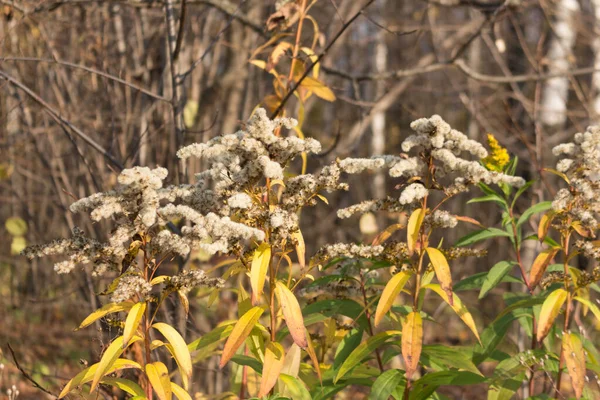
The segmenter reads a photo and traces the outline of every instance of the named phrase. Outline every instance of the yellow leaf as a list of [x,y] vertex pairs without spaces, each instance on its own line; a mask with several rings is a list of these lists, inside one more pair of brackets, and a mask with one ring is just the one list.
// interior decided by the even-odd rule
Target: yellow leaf
[[570,333],[564,333],[562,342],[563,354],[565,358],[568,374],[571,379],[573,388],[577,399],[581,398],[584,389],[586,373],[585,354],[581,340],[577,335]]
[[268,61],[264,69],[268,72],[272,70],[279,62],[287,50],[291,49],[294,46],[290,43],[285,41],[280,41],[275,47],[269,56]]
[[27,242],[25,237],[21,236],[15,236],[12,238],[11,245],[11,254],[14,255],[19,255],[27,246]]
[[405,225],[401,224],[394,224],[386,228],[373,240],[372,245],[375,246],[379,245],[386,241],[395,231],[406,228],[405,227]]
[[409,219],[407,227],[407,243],[408,251],[409,255],[413,255],[419,235],[419,232],[425,215],[425,211],[421,208],[414,210]]
[[160,400],[172,400],[172,390],[171,383],[169,377],[169,372],[166,366],[161,362],[154,362],[146,365],[146,374],[155,392]]
[[271,246],[267,243],[262,243],[255,251],[253,257],[250,274],[252,291],[252,303],[257,304],[263,293],[264,285],[271,257]]
[[559,250],[558,248],[550,248],[543,251],[536,257],[530,270],[530,286],[532,289],[535,288],[540,281],[548,266],[551,261]]
[[468,310],[463,304],[460,298],[455,294],[453,295],[454,300],[452,304],[450,304],[448,297],[445,291],[437,284],[428,284],[422,287],[424,289],[430,289],[437,293],[443,300],[451,306],[454,311],[474,334],[479,342],[481,342],[475,323],[471,314]]
[[130,340],[136,332],[139,325],[146,309],[146,302],[137,302],[131,309],[126,319],[124,328],[123,337],[123,348],[125,348]]
[[440,283],[441,288],[442,288],[448,297],[448,302],[452,307],[453,304],[452,280],[449,265],[443,253],[437,249],[429,247],[426,250],[434,269],[437,278]]
[[541,343],[542,341],[548,333],[560,311],[561,308],[568,296],[568,292],[561,288],[554,291],[545,299],[540,312],[536,333],[537,341]]
[[385,314],[389,311],[393,304],[395,299],[407,282],[413,273],[409,271],[401,271],[393,276],[388,282],[384,288],[384,289],[379,300],[375,314],[374,323],[376,327],[383,318]]
[[329,205],[328,199],[324,196],[320,194],[315,195],[326,204]]
[[145,393],[141,387],[136,383],[130,380],[122,378],[110,377],[104,377],[101,381],[102,384],[104,384],[116,387],[134,396],[140,396],[145,397]]
[[223,368],[226,363],[230,360],[240,346],[246,339],[264,311],[261,307],[254,307],[247,311],[236,323],[232,331],[225,344],[221,358],[220,364],[220,368]]
[[[59,395],[59,399],[65,397],[68,393],[81,385],[92,381],[98,367],[99,363],[96,363],[80,372],[67,383]],[[130,368],[143,369],[137,362],[128,359],[118,358],[106,372],[106,375],[122,369]]]
[[199,104],[197,101],[189,99],[186,103],[184,107],[183,114],[184,123],[187,128],[191,128],[195,125],[196,117],[198,113],[199,108]]
[[189,395],[187,391],[178,385],[172,382],[171,381],[171,385],[172,393],[176,396],[178,400],[193,400],[191,396]]
[[587,309],[593,313],[596,318],[598,323],[600,323],[600,308],[595,304],[589,300],[585,298],[577,296],[578,297],[574,297],[574,300],[578,301],[584,306],[582,307],[587,307]]
[[[123,342],[123,336],[119,336],[109,345],[103,354],[101,359],[96,369],[92,382],[90,393],[94,391],[97,387],[99,383],[101,378],[107,374],[109,370],[124,351]],[[127,345],[130,345],[135,342],[142,339],[138,336],[134,336]]]
[[407,379],[410,379],[418,367],[418,365],[422,349],[423,333],[422,319],[419,312],[411,312],[406,316],[406,321],[403,325],[402,334],[402,354],[405,361],[406,375]]
[[[322,375],[320,366],[318,358],[311,339],[309,334],[306,331],[307,343],[308,347],[307,345],[306,351],[309,355],[313,364],[318,377],[320,383],[322,384]],[[294,342],[293,346],[299,348]]]
[[177,294],[184,309],[186,316],[186,318],[189,313],[189,301],[187,296],[186,293],[178,289]]
[[295,343],[301,348],[305,349],[307,346],[307,339],[301,310],[297,299],[291,291],[281,282],[276,282],[276,291],[275,291],[282,309],[286,324]]
[[262,371],[262,375],[260,387],[257,397],[261,397],[266,396],[275,385],[282,369],[284,362],[284,350],[280,343],[274,342],[270,342],[266,345],[265,356]]
[[550,210],[541,216],[539,224],[537,233],[538,235],[538,241],[543,242],[547,234],[548,230],[555,215],[554,211]]
[[336,100],[335,94],[323,83],[317,79],[309,76],[306,76],[302,82],[300,86],[308,90],[313,93],[320,98],[327,101],[332,102]]
[[28,229],[27,222],[21,218],[17,217],[9,217],[5,222],[5,227],[9,234],[13,236],[24,236],[27,232]]
[[299,229],[296,231],[292,233],[292,238],[295,242],[295,248],[298,261],[301,267],[305,267],[306,264],[305,257],[306,250],[305,243],[302,233]]
[[169,279],[169,277],[165,275],[161,275],[153,278],[150,282],[150,283],[152,286],[163,283],[168,279]]
[[165,323],[155,323],[152,327],[161,333],[173,347],[174,357],[185,378],[190,378],[192,374],[192,365],[190,352],[185,341],[175,328]]
[[111,313],[119,312],[128,310],[133,307],[134,303],[130,301],[127,301],[119,303],[109,303],[97,310],[92,313],[87,317],[84,320],[76,330],[78,330],[88,326],[97,320]]

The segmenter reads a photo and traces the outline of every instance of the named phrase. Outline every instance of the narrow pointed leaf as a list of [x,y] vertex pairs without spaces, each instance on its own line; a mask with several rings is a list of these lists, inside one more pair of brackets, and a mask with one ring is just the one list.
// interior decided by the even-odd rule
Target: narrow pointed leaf
[[[99,383],[101,378],[108,373],[107,371],[111,368],[124,351],[123,342],[123,336],[119,336],[109,345],[103,354],[95,372],[92,382],[90,393],[94,391],[97,387]],[[127,345],[131,345],[132,343],[142,339],[138,336],[134,336]]]
[[262,296],[267,273],[271,257],[271,246],[267,243],[262,243],[255,251],[253,257],[250,274],[252,291],[252,303],[257,304],[261,296]]
[[408,252],[411,256],[414,252],[419,235],[420,230],[423,220],[425,216],[425,211],[421,208],[417,208],[411,215],[408,222],[407,227],[407,240]]
[[[92,381],[98,367],[99,363],[96,363],[80,372],[65,385],[58,398],[60,399],[66,396],[69,392],[82,385],[91,381]],[[118,358],[106,372],[106,375],[122,369],[133,368],[142,370],[142,367],[136,362],[131,360],[120,358]]]
[[109,303],[97,310],[92,313],[87,317],[84,320],[76,330],[78,330],[88,326],[95,322],[97,320],[111,313],[113,313],[130,310],[135,303],[128,301],[119,303]]
[[298,230],[292,233],[292,237],[295,241],[295,248],[298,261],[301,267],[305,267],[306,263],[306,255],[305,257],[306,251],[305,242],[301,231]]
[[588,307],[589,310],[593,313],[597,320],[597,323],[600,323],[600,308],[595,304],[590,301],[590,300],[578,296],[573,299],[579,302],[583,305]]
[[[312,361],[320,383],[322,384],[322,375],[319,361],[310,336],[306,330],[306,328],[305,327],[307,342],[307,348],[305,349]],[[295,347],[296,346],[298,345],[294,343]]]
[[535,288],[540,281],[544,274],[547,268],[551,261],[559,250],[558,248],[550,248],[545,250],[538,254],[534,261],[530,271],[530,287]]
[[444,301],[450,305],[455,312],[473,333],[481,345],[481,341],[475,323],[471,314],[458,296],[454,294],[454,299],[452,304],[450,303],[446,294],[441,288],[439,284],[429,284],[423,287],[423,289],[430,289],[437,293]]
[[402,334],[402,354],[405,362],[407,379],[410,379],[418,367],[420,357],[422,348],[423,336],[423,332],[422,319],[419,312],[412,312],[406,316],[406,321],[403,325]]
[[300,86],[307,89],[312,92],[321,99],[331,102],[336,100],[336,97],[332,90],[323,83],[317,79],[313,78],[307,75],[301,83]]
[[437,249],[429,247],[426,250],[434,269],[437,278],[440,283],[440,286],[447,296],[449,303],[452,307],[453,303],[452,280],[449,265],[446,258],[442,252]]
[[298,378],[290,376],[291,375],[281,374],[280,378],[285,388],[284,395],[287,396],[289,392],[289,397],[294,400],[312,400],[310,393],[305,386]]
[[568,294],[564,289],[560,288],[552,292],[544,301],[541,308],[537,328],[536,337],[538,342],[542,342],[542,341],[548,333],[560,311],[568,296]]
[[220,368],[223,368],[224,366],[231,358],[246,339],[264,311],[261,307],[256,306],[249,310],[238,320],[233,329],[225,344],[220,363]]
[[366,357],[370,355],[380,346],[386,342],[391,338],[402,334],[402,331],[393,330],[381,332],[370,337],[364,342],[357,346],[341,365],[335,377],[334,382],[335,383],[345,376],[351,370],[363,361]]
[[146,309],[146,302],[137,302],[131,309],[126,319],[124,328],[123,337],[123,346],[126,347],[129,341],[133,336],[136,332]]
[[185,376],[183,378],[191,378],[192,372],[192,364],[190,352],[185,341],[175,328],[165,323],[154,323],[153,328],[159,331],[167,340],[171,345],[173,349],[174,357],[180,369]]
[[193,400],[189,393],[183,388],[175,383],[171,382],[171,388],[172,392],[178,400]]
[[308,346],[307,342],[306,333],[303,320],[302,312],[297,299],[291,291],[281,282],[276,282],[276,294],[282,309],[286,324],[295,343],[300,347],[304,349]]
[[134,396],[145,396],[144,390],[136,383],[130,380],[122,378],[108,377],[104,377],[101,381],[102,384],[104,384],[116,387]]
[[486,277],[482,285],[481,290],[479,296],[479,300],[485,297],[489,291],[496,287],[512,269],[516,265],[512,262],[506,261],[500,261],[491,268]]
[[374,323],[377,326],[393,305],[394,301],[409,279],[412,274],[410,271],[401,271],[393,276],[388,282],[384,288],[384,289],[379,300],[375,314]]
[[577,335],[570,333],[564,333],[562,343],[564,358],[565,358],[568,375],[571,379],[573,388],[577,399],[581,398],[585,386],[586,368],[584,348],[580,339]]
[[540,218],[540,222],[539,222],[537,234],[538,234],[538,241],[543,242],[546,236],[555,214],[554,211],[548,211]]
[[404,371],[397,369],[392,369],[385,372],[378,377],[373,384],[372,389],[369,396],[369,400],[388,400],[394,391],[405,379],[404,375]]
[[376,236],[372,243],[373,246],[379,245],[386,241],[392,234],[398,230],[406,228],[405,227],[405,225],[401,224],[394,224],[390,226],[389,226]]
[[257,396],[260,397],[266,396],[275,385],[278,379],[284,363],[284,350],[280,343],[274,342],[269,342],[266,347],[265,353],[265,357],[262,369],[262,377],[259,392]]
[[154,362],[146,365],[146,374],[157,396],[161,400],[172,400],[172,388],[169,376],[169,372],[166,366],[161,362]]

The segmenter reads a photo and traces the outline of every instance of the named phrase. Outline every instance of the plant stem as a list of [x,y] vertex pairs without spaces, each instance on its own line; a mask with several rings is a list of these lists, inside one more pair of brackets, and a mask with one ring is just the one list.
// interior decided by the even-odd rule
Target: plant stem
[[[564,320],[564,327],[563,334],[566,334],[569,328],[570,322],[571,300],[572,295],[569,291],[568,283],[569,271],[568,261],[569,259],[569,249],[570,233],[567,233],[564,237],[563,241],[564,259],[563,267],[565,276],[564,277],[564,287],[568,294],[566,304],[566,308]],[[564,363],[564,348],[561,340],[561,348],[560,353],[559,366],[557,376],[557,382],[555,390],[555,395],[557,398],[560,397],[560,391],[562,376],[562,371]]]
[[[365,313],[368,323],[369,332],[372,337],[374,332],[371,321],[371,315],[369,310],[369,306],[366,294],[364,283],[364,276],[361,270],[360,275],[361,279],[360,281],[361,291],[363,296],[363,300],[365,305]],[[378,347],[375,350],[378,365],[380,372],[384,372],[384,369],[380,353]]]

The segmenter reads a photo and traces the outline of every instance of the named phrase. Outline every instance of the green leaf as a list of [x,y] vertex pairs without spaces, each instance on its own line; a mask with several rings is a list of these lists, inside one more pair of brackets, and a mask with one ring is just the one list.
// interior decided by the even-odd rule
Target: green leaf
[[520,217],[517,222],[517,227],[519,227],[530,219],[533,215],[547,210],[552,207],[552,201],[545,201],[535,204],[527,209]]
[[[480,272],[465,278],[453,285],[454,292],[457,292],[469,290],[480,289],[485,281],[489,272]],[[506,275],[502,278],[501,283],[507,283],[505,282],[514,283],[523,283],[521,280],[510,275]]]
[[407,383],[404,377],[404,371],[397,369],[394,369],[383,372],[374,382],[369,396],[369,400],[388,400],[394,390],[399,386],[403,386]]
[[285,374],[281,374],[279,378],[284,384],[286,389],[283,395],[285,395],[289,392],[291,398],[295,400],[312,400],[311,396],[305,385],[298,379],[292,376]]
[[369,323],[364,312],[364,307],[353,300],[349,299],[327,299],[318,301],[317,301],[304,307],[303,311],[303,315],[306,316],[313,313],[320,313],[328,317],[343,315],[356,321],[361,328],[366,331],[369,329]]
[[438,364],[444,365],[448,368],[454,368],[469,371],[481,375],[481,373],[470,358],[469,350],[462,348],[458,348],[445,345],[423,345],[421,358],[424,365],[428,365],[432,362]]
[[507,379],[498,384],[490,385],[488,389],[488,395],[487,400],[511,400],[516,392],[522,385],[522,380],[511,379]]
[[500,261],[491,268],[487,275],[483,284],[478,298],[481,299],[485,297],[489,291],[498,285],[503,279],[512,269],[516,263],[507,261]]
[[463,237],[456,243],[456,247],[462,247],[470,245],[483,240],[495,237],[512,237],[512,235],[505,231],[497,228],[488,228],[480,230],[471,233]]
[[392,330],[381,332],[369,338],[358,346],[348,357],[340,367],[335,377],[334,382],[335,383],[360,363],[369,355],[375,351],[380,346],[395,336],[401,335],[401,331]]
[[[59,399],[65,397],[69,392],[82,385],[91,381],[92,381],[98,367],[99,363],[96,363],[80,372],[67,383],[59,395]],[[141,370],[143,368],[137,362],[130,360],[120,358],[122,359],[117,359],[107,371],[106,375],[122,369],[133,368]]]
[[260,374],[262,371],[262,364],[260,361],[255,358],[248,356],[240,354],[235,354],[231,359],[231,361],[237,364],[250,367],[258,373]]
[[235,322],[230,322],[230,323],[217,327],[208,333],[205,334],[196,340],[187,345],[190,351],[195,351],[200,350],[212,344],[218,343],[228,338],[233,330]]
[[362,340],[363,332],[362,330],[352,329],[346,334],[337,347],[334,359],[333,368],[336,370],[341,366],[348,357],[358,346]]
[[412,391],[411,391],[409,399],[412,400],[426,400],[438,387],[448,385],[457,386],[472,385],[481,383],[485,381],[485,377],[468,371],[439,371],[425,374],[422,378],[414,382]]
[[535,181],[528,181],[527,183],[517,190],[511,204],[511,208],[513,208],[513,210],[516,203],[516,202],[521,195],[535,183]]
[[122,378],[104,377],[101,381],[101,383],[113,386],[118,388],[134,396],[145,396],[144,390],[136,383],[130,380]]
[[469,204],[485,202],[489,202],[492,201],[500,204],[505,207],[506,207],[506,203],[504,199],[500,196],[495,194],[490,194],[492,195],[488,195],[471,199],[466,203]]

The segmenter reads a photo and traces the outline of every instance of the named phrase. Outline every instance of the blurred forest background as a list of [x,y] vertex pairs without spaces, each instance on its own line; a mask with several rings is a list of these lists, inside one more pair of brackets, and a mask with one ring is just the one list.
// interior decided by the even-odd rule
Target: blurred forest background
[[[67,210],[73,200],[114,186],[119,169],[136,165],[167,167],[172,174],[166,181],[177,182],[179,165],[174,153],[180,146],[236,131],[257,105],[271,106],[274,77],[250,60],[267,60],[280,39],[296,40],[295,1],[249,0],[0,0],[0,294],[1,396],[15,383],[24,399],[39,399],[46,395],[32,388],[15,366],[6,343],[10,343],[23,370],[54,392],[84,363],[96,361],[107,339],[100,330],[70,331],[104,300],[96,294],[109,282],[95,280],[87,270],[59,277],[48,262],[28,261],[16,255],[25,243],[40,243],[68,235],[74,225],[100,236],[106,227]],[[522,210],[556,191],[555,179],[540,170],[555,163],[549,149],[597,121],[600,114],[600,0],[319,0],[309,13],[315,24],[306,22],[300,40],[322,57],[319,78],[336,96],[331,102],[312,95],[301,111],[294,96],[285,104],[286,115],[295,117],[304,112],[303,134],[323,142],[325,153],[308,161],[309,171],[337,157],[400,153],[399,143],[410,133],[409,122],[435,113],[472,138],[484,141],[489,131],[520,160],[518,172],[527,179],[542,177],[521,205]],[[359,226],[357,219],[338,221],[335,207],[321,204],[302,215],[302,227],[309,255],[329,241],[359,241],[394,222],[393,217],[378,216],[376,222]],[[189,321],[175,313],[171,316],[188,338],[196,338],[235,311],[224,298],[207,310],[205,299],[193,299]],[[351,192],[328,200],[340,208],[393,191],[394,180],[377,174],[351,182]],[[218,370],[216,357],[210,357],[195,368],[194,391],[218,393],[227,389],[227,372]],[[485,259],[452,266],[456,281],[512,251],[508,243],[497,241]],[[491,205],[455,205],[487,226],[498,224],[501,217]],[[469,336],[449,337],[444,333],[463,330],[456,318],[447,319],[458,327],[427,332],[428,342],[460,343]],[[477,320],[485,321],[497,313],[500,300],[492,294],[479,308],[471,308]],[[4,229],[4,222],[11,218],[24,220],[28,229]],[[293,55],[283,50],[277,69],[288,71]],[[198,254],[189,261],[211,266],[217,263]],[[306,53],[296,55],[303,66],[312,64]],[[451,242],[465,231],[443,239]],[[190,172],[202,169],[200,162]]]

